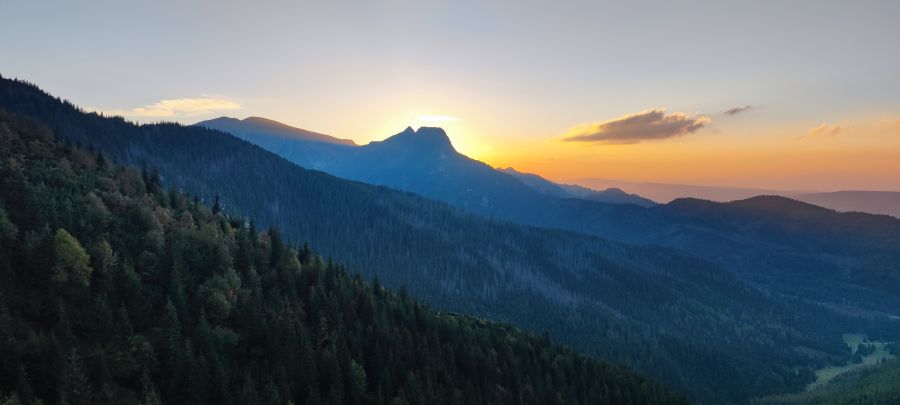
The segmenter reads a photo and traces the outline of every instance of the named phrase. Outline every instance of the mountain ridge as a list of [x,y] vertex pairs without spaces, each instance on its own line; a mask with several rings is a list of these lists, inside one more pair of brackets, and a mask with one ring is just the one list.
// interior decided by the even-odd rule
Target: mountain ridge
[[741,200],[761,195],[774,195],[786,197],[842,212],[858,212],[879,215],[889,215],[900,218],[900,191],[854,190],[829,191],[789,190],[712,186],[668,183],[636,182],[607,179],[588,178],[572,180],[572,182],[596,188],[614,187],[648,197],[656,201],[667,203],[679,198],[691,197],[713,201],[726,202]]
[[[900,297],[891,292],[893,283],[877,283],[875,277],[894,277],[878,263],[889,260],[894,229],[887,230],[884,236],[870,232],[863,236],[884,239],[873,245],[878,249],[858,244],[861,239],[848,236],[859,229],[848,226],[841,228],[814,227],[820,232],[843,232],[829,237],[816,233],[793,233],[798,239],[785,239],[778,233],[792,231],[788,224],[800,219],[781,214],[782,224],[758,216],[747,216],[735,205],[680,201],[670,206],[645,204],[610,204],[608,197],[621,197],[621,193],[610,192],[595,202],[591,197],[599,195],[589,189],[577,186],[568,186],[569,193],[580,195],[581,199],[563,198],[541,192],[533,184],[551,185],[549,181],[536,175],[515,177],[514,173],[504,173],[455,152],[440,153],[437,158],[424,159],[413,150],[404,149],[388,153],[380,153],[375,143],[375,150],[359,147],[352,150],[354,158],[322,163],[316,168],[349,179],[401,189],[442,201],[480,215],[508,220],[527,225],[574,230],[628,243],[668,246],[714,261],[752,283],[759,283],[774,292],[791,295],[797,294],[814,302],[829,302],[844,294],[852,294],[866,311],[900,314]],[[793,274],[781,271],[782,266],[796,266],[797,261],[805,264],[797,271],[820,282],[830,282],[839,294],[828,294],[823,291],[809,291],[804,281]],[[791,246],[789,251],[778,250],[774,257],[768,252],[777,246],[767,240],[774,237]],[[755,232],[755,220],[771,224],[771,234]],[[877,255],[879,259],[861,260],[853,257],[859,252]],[[691,207],[704,215],[687,215]],[[860,224],[874,224],[878,219],[865,219]],[[842,223],[845,216],[833,217],[823,214]],[[842,259],[822,259],[836,254]],[[289,159],[304,167],[303,160]],[[871,290],[863,294],[860,287]],[[821,269],[815,274],[811,268]],[[777,210],[769,213],[778,216]]]
[[860,212],[887,215],[900,219],[900,192],[894,191],[850,190],[842,190],[842,191],[796,194],[791,197],[813,204],[826,207],[845,212]]
[[237,132],[236,135],[249,136],[248,134],[281,136],[286,138],[307,141],[328,143],[352,146],[357,146],[353,140],[336,138],[328,135],[291,126],[278,121],[262,117],[252,116],[242,119],[223,116],[221,117],[199,122],[193,125],[220,128],[227,128],[227,132],[232,133]]

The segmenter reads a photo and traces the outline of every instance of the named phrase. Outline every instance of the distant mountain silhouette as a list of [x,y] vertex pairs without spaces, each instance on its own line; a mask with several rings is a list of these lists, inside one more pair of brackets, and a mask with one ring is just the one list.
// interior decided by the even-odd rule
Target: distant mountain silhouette
[[214,119],[200,122],[194,125],[229,133],[237,137],[271,151],[275,151],[288,160],[305,162],[304,166],[310,168],[317,168],[325,161],[330,161],[332,156],[356,146],[352,140],[339,139],[326,135],[289,126],[276,121],[258,117],[250,117],[243,120],[226,117],[221,117]]
[[415,130],[410,127],[384,140],[357,147],[352,141],[343,140],[293,127],[266,118],[252,117],[242,120],[223,117],[201,122],[196,125],[227,132],[278,154],[299,165],[354,180],[401,189],[450,203],[472,211],[494,216],[499,208],[511,214],[518,212],[531,212],[551,202],[547,198],[578,198],[605,203],[651,206],[653,202],[637,196],[611,190],[605,191],[590,191],[582,195],[574,195],[559,185],[534,174],[522,173],[511,168],[499,170],[458,153],[442,128],[424,127]]
[[642,197],[636,194],[630,194],[618,188],[610,188],[601,191],[597,191],[584,197],[584,198],[595,201],[607,203],[622,204],[633,204],[645,207],[649,207],[657,204],[653,201]]
[[[477,213],[492,215],[501,209],[522,213],[534,211],[534,204],[540,205],[546,198],[518,180],[479,161],[467,157],[456,151],[444,130],[440,128],[422,127],[416,130],[410,127],[393,136],[361,146],[310,141],[308,137],[284,136],[284,125],[270,120],[260,119],[249,123],[233,119],[219,119],[201,122],[196,125],[227,132],[276,153],[301,166],[326,172],[343,178],[400,189],[443,201]],[[262,120],[266,125],[257,125]]]
[[877,214],[889,215],[900,218],[900,192],[892,191],[839,191],[835,192],[809,193],[795,195],[793,198],[813,204],[845,212],[861,212]]
[[524,210],[535,201],[544,197],[508,174],[497,171],[488,165],[463,155],[456,151],[444,130],[440,128],[424,127],[414,130],[409,128],[382,141],[373,142],[344,152],[319,168],[337,176],[373,184],[388,186],[434,198],[476,212],[491,215],[503,206],[513,210]]
[[516,178],[523,183],[542,194],[562,198],[567,198],[580,197],[568,191],[558,184],[542,177],[536,174],[520,172],[510,166],[506,168],[498,168],[498,170],[508,174]]
[[345,145],[356,145],[354,141],[346,139],[340,139],[327,135],[310,131],[303,129],[290,126],[277,121],[261,117],[252,116],[242,120],[225,116],[200,122],[195,125],[197,125],[230,133],[239,137],[262,136],[277,136],[296,140],[311,141]]
[[596,190],[575,185],[563,184],[556,183],[546,179],[536,174],[520,172],[511,167],[507,167],[499,170],[515,177],[530,187],[543,194],[561,198],[578,198],[605,203],[616,204],[632,204],[644,207],[649,207],[657,204],[653,201],[642,197],[636,194],[629,194],[618,188],[610,188],[603,190]]
[[[341,177],[404,190],[449,203],[473,213],[529,225],[572,230],[630,243],[670,246],[706,258],[780,294],[796,295],[819,303],[850,299],[859,309],[892,313],[900,311],[900,280],[887,265],[897,250],[895,243],[900,224],[872,215],[859,217],[805,204],[795,200],[756,197],[754,193],[777,194],[768,190],[737,189],[663,184],[670,190],[683,190],[688,187],[695,191],[712,192],[727,203],[688,198],[661,205],[609,203],[632,191],[625,188],[598,193],[586,187],[560,185],[563,189],[580,198],[559,198],[545,180],[537,176],[515,177],[457,153],[442,130],[434,128],[408,129],[383,141],[357,147],[348,147],[311,162],[290,158],[289,154],[276,149],[271,149],[301,166],[316,168]],[[839,223],[840,227],[823,227],[820,223]],[[891,282],[879,282],[877,277],[887,277]],[[804,215],[815,219],[804,223]],[[873,258],[859,261],[859,255]]]
[[783,195],[787,196],[795,194],[803,191],[786,191],[751,188],[708,186],[684,184],[656,183],[650,182],[635,182],[596,178],[572,179],[571,181],[579,185],[596,189],[619,188],[629,193],[635,193],[661,203],[666,203],[679,198],[694,198],[724,202],[748,198],[760,195]]
[[223,117],[201,122],[196,125],[227,132],[278,154],[299,165],[354,180],[401,189],[444,201],[482,214],[493,215],[498,206],[527,211],[546,203],[545,198],[581,198],[602,203],[631,204],[647,207],[656,203],[636,195],[630,195],[619,190],[590,190],[586,194],[571,193],[562,186],[534,174],[519,172],[511,168],[499,170],[457,152],[443,129],[433,127],[409,128],[386,139],[359,146],[348,140],[343,140],[293,127],[266,118],[252,117],[242,120]]
[[[799,190],[781,190],[750,188],[708,186],[642,182],[634,182],[606,179],[588,178],[573,180],[584,190],[591,190],[583,186],[598,188],[619,188],[627,192],[639,194],[663,203],[683,198],[693,198],[713,201],[726,202],[741,200],[763,195],[782,196],[842,212],[858,212],[882,215],[889,215],[900,218],[900,191],[852,191],[818,192]],[[566,191],[574,192],[571,188]]]

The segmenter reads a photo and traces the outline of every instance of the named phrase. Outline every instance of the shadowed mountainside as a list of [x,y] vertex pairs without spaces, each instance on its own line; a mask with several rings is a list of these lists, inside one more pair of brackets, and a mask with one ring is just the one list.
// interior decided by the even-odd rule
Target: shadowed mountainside
[[465,316],[438,313],[409,298],[404,289],[397,295],[325,261],[306,247],[296,250],[284,244],[277,229],[260,232],[243,218],[223,214],[217,201],[211,209],[176,191],[165,192],[156,173],[115,165],[99,154],[57,143],[48,129],[0,111],[0,340],[0,403],[137,404],[272,404],[295,403],[317,404],[478,403],[634,403],[687,403],[656,383],[550,343],[547,338]]
[[[173,124],[133,125],[121,119],[86,114],[26,83],[0,80],[0,106],[41,120],[63,141],[91,146],[120,162],[157,167],[164,186],[188,191],[209,201],[218,194],[225,212],[243,212],[262,226],[279,226],[292,241],[308,241],[324,254],[346,262],[350,270],[377,277],[390,287],[407,286],[414,295],[440,307],[505,321],[536,331],[548,331],[556,338],[590,354],[631,366],[690,392],[696,397],[718,403],[801,387],[811,379],[810,368],[848,356],[839,334],[852,327],[878,335],[882,321],[846,317],[802,301],[763,293],[714,264],[665,248],[632,246],[566,231],[541,229],[481,218],[418,196],[344,180],[296,166],[264,150],[221,132]],[[642,224],[617,214],[630,211],[636,220],[650,211],[633,205],[621,206],[569,199],[561,202],[587,208],[601,221],[626,221],[640,232]],[[627,211],[606,211],[613,207],[627,207]]]

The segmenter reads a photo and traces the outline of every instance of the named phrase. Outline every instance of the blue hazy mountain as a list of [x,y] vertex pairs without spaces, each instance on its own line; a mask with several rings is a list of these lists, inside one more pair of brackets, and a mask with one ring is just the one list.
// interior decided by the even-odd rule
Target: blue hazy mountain
[[653,201],[642,197],[636,194],[630,194],[618,188],[609,188],[604,190],[594,192],[582,197],[589,200],[607,203],[620,204],[633,204],[645,207],[650,207],[657,204]]
[[525,210],[533,200],[544,198],[518,180],[479,161],[467,157],[456,151],[446,133],[440,128],[422,127],[417,130],[409,128],[382,141],[373,142],[344,152],[342,156],[322,165],[319,169],[338,176],[377,185],[387,186],[433,198],[472,211],[490,215],[501,209]]
[[294,127],[269,119],[258,117],[249,117],[242,120],[228,117],[222,117],[200,122],[196,125],[225,132],[269,150],[278,150],[279,154],[289,160],[298,162],[303,161],[305,167],[317,168],[321,160],[330,161],[332,156],[356,146],[352,140],[341,139],[318,133]]
[[584,198],[602,202],[633,203],[646,206],[649,200],[639,198],[632,200],[618,190],[602,191],[591,190],[587,193],[570,193],[561,186],[534,174],[519,172],[512,168],[496,169],[458,153],[447,135],[441,128],[423,127],[415,130],[411,127],[384,140],[357,147],[353,141],[340,139],[294,127],[267,118],[251,117],[241,120],[227,116],[200,122],[195,125],[226,132],[278,154],[301,166],[324,171],[338,176],[378,185],[383,185],[417,193],[465,207],[498,205],[498,192],[528,195],[527,191],[500,173],[509,175],[540,194],[561,198]]
[[294,127],[266,118],[252,116],[242,120],[228,117],[222,117],[201,122],[196,125],[222,130],[246,140],[263,137],[280,138],[294,140],[342,145],[355,145],[354,140],[342,139]]
[[[537,176],[502,172],[458,153],[443,130],[435,128],[408,129],[383,141],[340,150],[324,158],[308,161],[288,158],[301,166],[316,168],[341,177],[412,192],[442,201],[480,215],[508,220],[522,224],[573,230],[630,243],[670,246],[713,261],[738,274],[744,279],[764,286],[773,292],[836,305],[850,298],[859,310],[893,313],[900,312],[900,294],[894,294],[894,285],[900,285],[900,278],[885,270],[884,260],[890,263],[897,250],[884,243],[874,244],[866,238],[893,239],[896,226],[887,218],[847,215],[793,200],[762,197],[720,204],[698,199],[680,199],[660,206],[616,189],[597,191],[574,185],[557,185],[572,196],[562,196],[553,183]],[[770,234],[759,232],[763,224],[785,227]],[[890,224],[883,235],[867,231],[885,223]],[[793,227],[804,227],[810,231],[784,236]],[[844,225],[823,230],[815,221]],[[765,201],[778,201],[775,209],[759,206]],[[889,277],[891,283],[878,283],[876,277]],[[301,154],[272,150],[286,157]],[[860,240],[872,246],[861,245]]]
[[536,174],[521,172],[511,167],[505,168],[498,168],[498,170],[514,177],[529,187],[542,194],[560,198],[566,198],[581,197],[571,193],[559,185]]
[[900,192],[892,191],[837,191],[835,192],[805,193],[791,196],[798,200],[844,212],[861,212],[877,214],[890,215],[900,219]]
[[595,190],[580,186],[574,185],[557,183],[546,179],[536,174],[520,172],[511,167],[507,167],[499,170],[513,176],[542,194],[548,195],[560,198],[580,198],[600,202],[614,204],[632,204],[644,207],[649,207],[657,204],[653,201],[642,197],[636,194],[629,194],[618,188],[608,188],[604,190]]
[[[386,139],[359,146],[351,142],[291,127],[268,119],[253,117],[242,120],[224,117],[201,122],[196,125],[227,132],[271,151],[303,167],[319,170],[344,178],[400,189],[443,201],[462,208],[488,215],[496,215],[496,211],[528,212],[548,202],[546,197],[573,198],[571,194],[558,185],[536,175],[521,173],[511,169],[498,170],[457,152],[443,129],[430,127],[409,128]],[[618,190],[592,191],[581,198],[600,202],[620,204],[653,205],[652,201],[623,193]]]
[[708,186],[681,184],[638,182],[633,182],[596,178],[582,178],[575,181],[582,185],[598,189],[619,188],[627,192],[636,193],[661,203],[665,203],[681,198],[691,198],[724,202],[742,200],[761,195],[777,195],[844,212],[861,212],[873,214],[888,215],[900,218],[900,191],[847,190],[843,191],[824,192],[809,190],[782,190],[751,188]]
[[319,170],[344,178],[411,192],[446,202],[473,212],[490,215],[502,210],[524,215],[542,204],[546,198],[515,178],[456,151],[444,130],[440,128],[423,127],[416,130],[409,128],[386,139],[359,146],[343,143],[338,144],[319,139],[287,137],[265,131],[269,128],[282,128],[278,125],[254,126],[249,132],[246,125],[234,125],[245,121],[227,118],[201,122],[197,125],[230,133],[273,152],[303,167]]

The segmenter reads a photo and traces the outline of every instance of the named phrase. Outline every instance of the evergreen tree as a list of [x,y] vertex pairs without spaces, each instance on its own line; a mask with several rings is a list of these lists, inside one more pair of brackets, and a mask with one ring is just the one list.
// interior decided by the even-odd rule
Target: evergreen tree
[[103,151],[99,151],[96,156],[95,163],[98,169],[102,171],[106,169],[107,164],[102,152]]
[[77,239],[76,239],[64,229],[60,228],[56,232],[54,239],[54,254],[56,263],[53,270],[53,279],[58,282],[63,283],[71,281],[78,285],[88,286],[90,284],[91,274],[93,270],[90,266],[90,259],[88,255]]
[[60,389],[60,402],[73,405],[89,405],[93,403],[92,396],[92,391],[80,357],[75,350],[72,350],[66,358],[64,367],[62,373],[62,385]]

